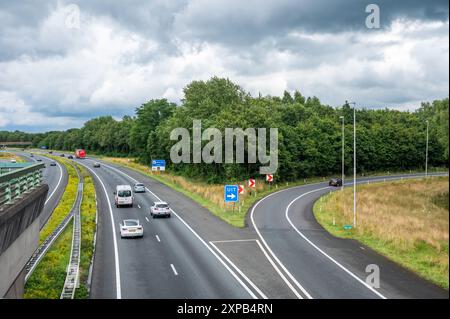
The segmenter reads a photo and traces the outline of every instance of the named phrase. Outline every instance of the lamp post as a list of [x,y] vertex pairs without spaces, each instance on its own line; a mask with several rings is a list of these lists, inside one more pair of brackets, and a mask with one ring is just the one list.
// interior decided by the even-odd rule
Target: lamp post
[[353,226],[355,229],[357,225],[356,218],[356,104],[355,102],[351,102],[347,104],[353,104],[353,136],[353,171],[354,175],[353,182],[354,193],[353,218]]
[[345,155],[344,150],[345,145],[344,142],[345,141],[344,134],[345,134],[344,127],[345,120],[344,116],[340,116],[340,118],[342,121],[342,183],[341,190],[344,190],[344,178],[345,180],[344,171],[345,167],[344,166]]
[[430,121],[426,120],[426,153],[425,170],[425,176],[427,179],[428,175],[428,154],[429,136],[429,122]]

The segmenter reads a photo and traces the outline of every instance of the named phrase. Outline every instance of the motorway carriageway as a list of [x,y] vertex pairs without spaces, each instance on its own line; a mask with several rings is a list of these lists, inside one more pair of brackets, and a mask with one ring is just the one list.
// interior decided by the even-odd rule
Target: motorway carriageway
[[[95,178],[99,212],[99,227],[92,285],[92,298],[306,298],[448,298],[448,292],[422,279],[357,242],[333,237],[317,223],[312,213],[312,206],[317,199],[329,192],[338,189],[322,183],[299,186],[273,193],[255,204],[247,218],[248,227],[241,229],[231,227],[182,195],[147,177],[128,169],[100,161],[102,168],[93,168],[93,159],[76,160],[91,171]],[[114,201],[115,186],[121,184],[133,185],[137,180],[149,187],[147,194],[135,194],[135,206],[131,208],[115,208]],[[137,218],[144,225],[144,239],[120,239],[119,223],[126,218]],[[152,219],[149,214],[149,206],[160,199],[169,203],[175,211],[171,219]],[[373,288],[364,281],[367,276],[366,267],[372,264],[379,265],[381,282],[380,289]],[[358,183],[424,176],[418,175],[408,175],[359,179]]]
[[[133,185],[136,180],[103,163],[100,169],[93,169],[93,161],[85,159],[76,161],[91,171],[95,178],[97,189],[99,213],[99,229],[93,274],[92,291],[92,298],[174,298],[187,299],[222,298],[256,298],[256,296],[217,255],[197,234],[174,213],[171,218],[150,218],[149,207],[160,198],[149,190],[145,193],[135,195],[134,208],[116,208],[114,202],[114,193],[116,185],[126,184]],[[144,228],[144,237],[140,239],[120,239],[119,224],[125,219],[139,219]]]
[[[50,166],[50,163],[54,161],[47,157],[38,155],[35,153],[32,155],[35,157],[31,157],[30,153],[18,152],[14,152],[18,155],[24,158],[29,162],[44,163],[46,167],[43,171],[43,182],[49,185],[49,191],[45,202],[43,211],[40,216],[40,228],[42,229],[59,203],[62,196],[66,187],[68,180],[68,174],[66,168],[62,165],[55,161],[58,166]],[[36,161],[38,158],[42,160],[41,162]]]

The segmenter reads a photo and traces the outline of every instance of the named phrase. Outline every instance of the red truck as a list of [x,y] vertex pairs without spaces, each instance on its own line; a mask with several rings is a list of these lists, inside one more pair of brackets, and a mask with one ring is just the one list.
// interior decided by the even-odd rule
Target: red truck
[[81,159],[86,158],[86,151],[83,149],[78,149],[75,151],[75,155],[77,159],[78,158]]

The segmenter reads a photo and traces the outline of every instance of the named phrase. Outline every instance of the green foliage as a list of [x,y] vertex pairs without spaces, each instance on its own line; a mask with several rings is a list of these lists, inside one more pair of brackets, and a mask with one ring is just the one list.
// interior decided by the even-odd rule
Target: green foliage
[[[214,77],[206,81],[193,81],[184,88],[184,97],[179,106],[162,99],[151,100],[136,108],[135,117],[125,116],[120,122],[110,117],[100,117],[89,121],[80,129],[73,129],[63,132],[49,132],[44,134],[26,135],[19,132],[0,132],[0,139],[33,140],[35,146],[46,146],[50,148],[72,151],[77,148],[84,148],[93,153],[119,157],[131,155],[138,158],[141,163],[148,164],[155,158],[165,159],[173,173],[189,177],[195,177],[211,183],[239,180],[259,176],[259,164],[182,164],[172,165],[170,161],[170,150],[174,143],[169,137],[172,129],[180,127],[187,128],[192,134],[192,120],[202,120],[202,128],[215,127],[223,132],[226,127],[237,128],[279,128],[279,169],[275,177],[278,181],[293,181],[307,177],[332,175],[340,172],[341,162],[341,115],[345,118],[345,169],[348,174],[352,174],[353,130],[353,108],[347,104],[337,108],[322,104],[317,97],[304,97],[298,90],[292,95],[285,90],[282,97],[263,96],[253,97],[228,79]],[[400,171],[424,168],[425,158],[426,120],[430,122],[429,167],[448,167],[449,99],[424,103],[414,113],[385,109],[357,109],[357,153],[358,169],[360,173],[380,171]]]

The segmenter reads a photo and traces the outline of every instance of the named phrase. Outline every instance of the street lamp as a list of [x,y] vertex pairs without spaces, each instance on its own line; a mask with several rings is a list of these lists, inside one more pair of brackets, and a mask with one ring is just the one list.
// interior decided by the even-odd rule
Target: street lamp
[[429,136],[429,122],[430,121],[426,120],[426,153],[425,170],[425,176],[427,179],[428,175],[428,154]]
[[344,148],[345,147],[344,140],[345,140],[344,137],[345,132],[344,131],[344,124],[345,120],[344,116],[340,116],[340,118],[342,121],[342,182],[341,189],[344,190],[344,177],[345,179],[344,172],[344,155],[345,157]]
[[356,227],[356,177],[356,104],[355,102],[351,102],[347,104],[353,104],[353,129],[354,133],[353,140],[353,171],[354,175],[353,182],[354,193],[353,218],[353,225],[355,229]]

